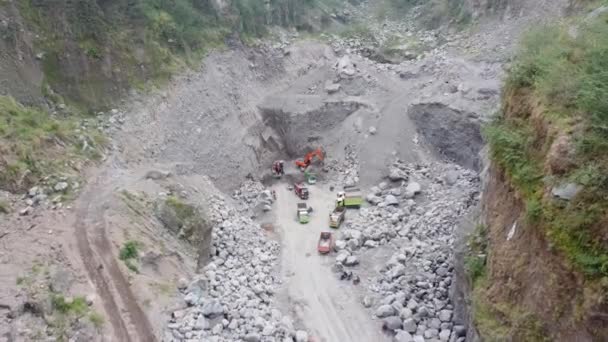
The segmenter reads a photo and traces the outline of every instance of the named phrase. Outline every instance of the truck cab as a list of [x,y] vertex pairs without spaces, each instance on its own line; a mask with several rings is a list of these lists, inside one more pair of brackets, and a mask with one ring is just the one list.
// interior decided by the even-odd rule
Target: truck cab
[[305,200],[309,198],[309,193],[308,189],[304,184],[300,183],[296,183],[295,185],[294,183],[294,191],[297,196],[301,199]]

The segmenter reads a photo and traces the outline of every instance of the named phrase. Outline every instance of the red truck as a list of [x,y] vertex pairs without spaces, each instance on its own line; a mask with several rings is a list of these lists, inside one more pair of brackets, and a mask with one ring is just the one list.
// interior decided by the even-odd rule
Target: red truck
[[329,232],[321,232],[318,244],[318,252],[321,254],[326,254],[330,252],[332,248],[333,240],[333,234]]
[[300,183],[296,183],[295,185],[294,183],[294,191],[297,196],[301,199],[305,200],[309,198],[309,193],[308,189],[304,184]]

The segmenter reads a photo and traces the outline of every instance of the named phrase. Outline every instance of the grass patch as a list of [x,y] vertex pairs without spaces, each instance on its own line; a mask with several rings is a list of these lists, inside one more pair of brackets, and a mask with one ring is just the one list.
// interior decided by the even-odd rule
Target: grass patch
[[134,214],[140,217],[144,217],[146,214],[146,204],[143,198],[142,198],[137,194],[131,192],[127,190],[121,190],[120,195],[121,199]]
[[486,263],[488,242],[487,231],[487,226],[480,224],[478,224],[468,240],[468,249],[464,259],[464,263],[465,271],[473,288],[477,287],[478,283],[482,281],[485,277],[486,271]]
[[207,223],[203,216],[195,206],[185,203],[178,198],[171,196],[166,199],[166,204],[174,211],[180,231],[180,235],[189,240],[193,238],[196,239],[200,232]]
[[81,318],[85,317],[89,318],[93,315],[84,297],[76,297],[72,299],[69,299],[60,294],[51,294],[50,298],[51,306],[53,310],[52,314],[46,318],[52,333],[58,341],[67,341],[69,336],[73,333],[72,330],[74,326]]
[[534,156],[534,142],[535,138],[533,130],[528,121],[524,120],[512,121],[508,121],[501,117],[497,117],[494,122],[485,128],[484,134],[491,147],[490,153],[492,158],[501,167],[507,171],[508,175],[517,188],[529,196],[535,196],[542,184],[542,165]]
[[347,26],[338,33],[341,37],[348,39],[359,39],[367,41],[374,41],[375,37],[372,32],[370,27],[363,23],[356,23]]
[[138,257],[138,253],[139,243],[135,241],[127,241],[123,246],[120,251],[119,257],[122,261],[123,260],[133,259]]
[[53,309],[63,314],[73,314],[77,316],[81,316],[85,314],[88,310],[88,306],[84,297],[77,297],[71,300],[67,300],[64,296],[57,294],[51,297]]
[[469,25],[472,21],[472,15],[464,0],[430,0],[426,1],[420,0],[385,0],[377,6],[376,15],[381,18],[401,19],[409,13],[415,7],[420,6],[420,16],[417,18],[424,27],[431,29],[436,29],[445,23],[457,28],[462,29]]
[[97,330],[101,329],[105,323],[105,321],[104,317],[100,314],[96,312],[91,312],[88,316],[89,321],[94,325]]
[[473,292],[472,302],[475,326],[484,340],[491,341],[507,341],[511,340],[533,342],[547,342],[552,340],[548,338],[547,331],[539,319],[533,314],[527,311],[517,307],[503,303],[497,303],[494,301],[488,301],[487,294],[485,289],[487,285],[484,280]]
[[526,219],[529,224],[534,224],[539,223],[542,217],[543,213],[543,207],[541,201],[537,198],[532,198],[526,199]]
[[175,285],[173,283],[169,282],[151,282],[149,285],[156,290],[157,293],[166,296],[171,294],[174,293],[175,289]]
[[10,97],[0,96],[0,189],[16,192],[25,190],[37,182],[42,178],[51,174],[69,171],[69,162],[77,160],[98,158],[103,147],[104,137],[96,130],[90,130],[79,127],[77,117],[67,118],[54,117],[42,110],[36,108],[23,106]]
[[16,285],[20,286],[25,285],[28,281],[27,277],[19,276],[21,277],[17,277],[16,281]]
[[3,200],[0,200],[0,214],[9,214],[12,210],[10,205],[7,201]]
[[139,251],[138,251],[141,246],[140,242],[130,240],[124,243],[119,253],[119,257],[131,271],[138,273],[139,270],[135,263],[138,259],[139,255]]

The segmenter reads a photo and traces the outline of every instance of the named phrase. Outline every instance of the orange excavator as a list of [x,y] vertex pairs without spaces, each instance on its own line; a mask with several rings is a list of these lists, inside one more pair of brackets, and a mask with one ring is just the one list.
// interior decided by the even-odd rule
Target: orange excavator
[[315,150],[307,153],[304,159],[299,159],[295,161],[296,166],[303,170],[307,168],[311,163],[313,159],[315,156],[321,161],[323,161],[324,157],[324,153],[322,149],[318,148]]

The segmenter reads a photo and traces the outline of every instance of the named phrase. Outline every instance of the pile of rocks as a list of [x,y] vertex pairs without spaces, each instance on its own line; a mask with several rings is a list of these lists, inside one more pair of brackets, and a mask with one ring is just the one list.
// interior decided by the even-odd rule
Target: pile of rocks
[[58,177],[50,176],[45,178],[36,186],[29,189],[27,193],[22,197],[26,207],[20,211],[21,216],[29,215],[35,207],[40,206],[53,209],[58,209],[62,208],[62,196],[69,192],[75,192],[80,189],[80,185],[77,181],[72,181],[67,177]]
[[280,244],[267,238],[260,226],[228,206],[222,198],[216,196],[210,199],[210,214],[214,223],[212,260],[203,269],[202,274],[189,283],[185,280],[181,281],[179,286],[184,296],[185,307],[174,312],[165,332],[164,341],[200,340],[209,341],[245,341],[249,342],[266,341],[306,341],[308,337],[306,331],[296,331],[292,319],[273,307],[273,297],[280,282],[273,274],[274,265],[279,254]]
[[383,328],[394,333],[396,342],[433,340],[446,341],[464,341],[465,328],[453,322],[453,308],[447,293],[452,281],[453,268],[451,261],[453,230],[460,220],[478,200],[478,178],[475,172],[451,164],[437,163],[422,165],[405,164],[397,160],[389,171],[389,180],[373,187],[366,199],[374,206],[361,209],[358,215],[347,221],[335,245],[338,252],[336,263],[344,267],[349,257],[354,259],[359,251],[385,245],[394,251],[393,255],[380,270],[380,274],[368,284],[369,294],[363,300],[364,306],[373,308],[375,317],[383,320]]
[[233,191],[232,198],[237,201],[237,207],[239,212],[250,212],[251,216],[255,216],[258,212],[266,212],[272,210],[272,205],[274,201],[274,198],[271,191],[265,188],[265,187],[261,182],[257,181],[247,180],[237,189]]
[[407,238],[432,239],[439,235],[451,235],[453,226],[473,203],[478,193],[477,176],[474,172],[463,169],[456,165],[437,164],[423,165],[407,165],[396,161],[389,173],[389,178],[392,182],[383,182],[372,188],[365,199],[374,206],[361,209],[356,217],[346,222],[336,246],[348,246],[351,251],[361,247],[372,248],[383,245],[396,238]]
[[334,182],[338,184],[338,188],[345,186],[354,186],[358,184],[359,180],[359,166],[358,157],[356,152],[350,144],[345,147],[345,157],[342,161],[334,160],[328,160],[325,164],[324,169],[334,175],[336,175]]
[[455,324],[453,320],[453,308],[448,294],[452,279],[453,268],[449,261],[450,250],[444,240],[438,242],[413,240],[410,245],[397,251],[390,259],[381,271],[381,275],[368,286],[372,294],[363,300],[364,304],[371,306],[375,304],[374,316],[383,320],[383,328],[395,333],[395,341],[439,340],[444,341],[461,342],[465,340],[466,331],[464,326]]

